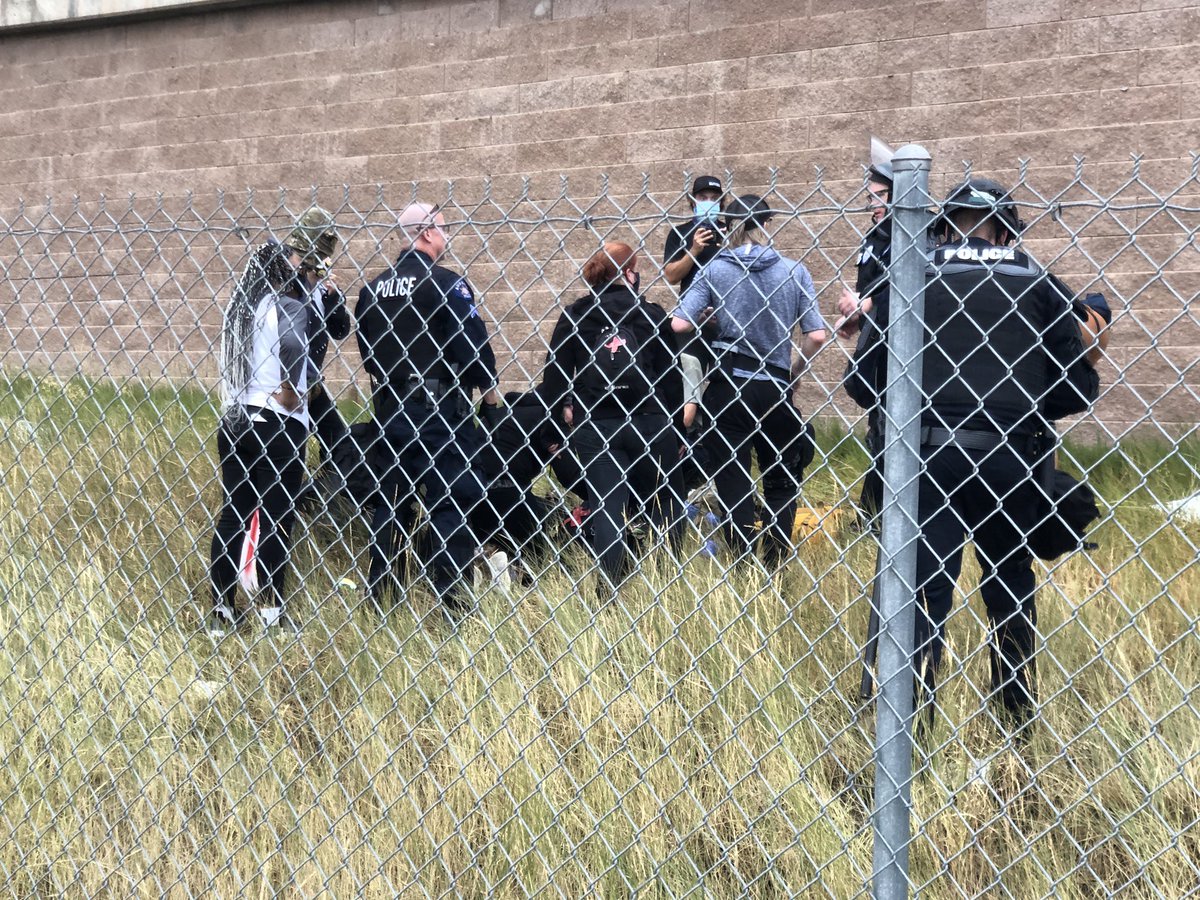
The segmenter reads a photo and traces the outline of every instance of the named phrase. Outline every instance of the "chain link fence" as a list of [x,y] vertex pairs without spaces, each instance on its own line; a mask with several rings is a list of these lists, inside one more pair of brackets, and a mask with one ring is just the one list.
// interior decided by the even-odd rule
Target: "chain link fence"
[[[841,387],[856,342],[831,330],[873,218],[865,185],[723,182],[731,195],[757,193],[775,214],[763,227],[776,250],[804,264],[829,340],[807,362],[794,401],[814,433],[812,462],[781,456],[797,505],[783,558],[741,553],[711,476],[737,456],[704,399],[691,436],[668,432],[690,479],[666,477],[617,514],[630,573],[614,594],[590,547],[601,485],[556,466],[579,448],[557,409],[542,416],[563,431],[522,490],[537,516],[518,542],[458,509],[477,546],[455,586],[471,612],[447,623],[432,563],[443,537],[431,494],[417,495],[393,551],[394,607],[379,612],[369,588],[381,463],[372,455],[371,384],[354,336],[333,344],[323,378],[363,466],[349,471],[319,437],[309,441],[286,554],[285,606],[298,629],[285,634],[248,626],[215,642],[204,628],[212,603],[209,549],[222,500],[218,382],[223,314],[252,253],[318,203],[332,213],[340,241],[329,270],[350,301],[404,250],[396,221],[415,199],[439,204],[449,242],[442,264],[467,276],[496,357],[502,391],[524,391],[544,380],[554,328],[567,304],[587,294],[580,270],[607,240],[636,249],[641,291],[670,314],[679,301],[662,268],[667,233],[692,221],[687,186],[530,185],[502,196],[488,183],[417,185],[403,192],[352,190],[30,202],[0,215],[0,293],[7,339],[0,356],[0,635],[1,877],[12,896],[766,896],[1090,896],[1183,897],[1200,885],[1200,711],[1196,707],[1200,438],[1196,435],[1200,172],[1146,173],[1131,167],[1008,173],[1024,228],[1019,245],[1079,294],[1103,293],[1113,314],[1096,403],[1058,424],[1057,465],[1094,490],[1099,513],[1082,550],[1035,563],[1037,695],[1030,728],[1014,734],[992,683],[985,572],[969,553],[954,581],[934,718],[913,730],[911,661],[911,636],[891,625],[898,604],[912,610],[915,573],[896,567],[905,548],[915,558],[927,516],[916,511],[921,421],[889,411],[888,449],[915,464],[885,466],[884,558],[859,498],[872,464],[864,413]],[[748,478],[754,532],[770,531],[781,471],[762,446]],[[877,580],[890,578],[878,679],[884,703],[862,672]],[[509,469],[481,478],[493,514]],[[921,224],[904,226],[919,259],[918,294],[926,267]],[[683,502],[661,531],[663,484]],[[995,514],[1018,520],[1011,499],[994,497]],[[912,222],[928,223],[927,202],[911,203]],[[934,178],[939,199],[963,172]],[[513,453],[541,440],[526,428]]]

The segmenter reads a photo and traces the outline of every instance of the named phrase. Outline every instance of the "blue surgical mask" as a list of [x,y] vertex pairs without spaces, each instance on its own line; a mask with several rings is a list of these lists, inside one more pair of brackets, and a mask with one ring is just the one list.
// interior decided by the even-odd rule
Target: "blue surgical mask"
[[695,202],[695,220],[702,221],[716,222],[720,214],[720,205],[719,201],[713,200],[699,200]]

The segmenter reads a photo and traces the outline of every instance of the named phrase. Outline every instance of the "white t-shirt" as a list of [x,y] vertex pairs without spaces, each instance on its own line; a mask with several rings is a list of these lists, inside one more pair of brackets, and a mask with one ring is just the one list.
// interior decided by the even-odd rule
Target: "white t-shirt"
[[[268,292],[261,299],[255,311],[249,379],[245,389],[236,401],[250,407],[260,407],[298,419],[308,428],[309,424],[306,395],[309,381],[307,368],[307,313],[304,300]],[[290,382],[301,398],[301,406],[295,410],[287,410],[272,397],[285,382]]]

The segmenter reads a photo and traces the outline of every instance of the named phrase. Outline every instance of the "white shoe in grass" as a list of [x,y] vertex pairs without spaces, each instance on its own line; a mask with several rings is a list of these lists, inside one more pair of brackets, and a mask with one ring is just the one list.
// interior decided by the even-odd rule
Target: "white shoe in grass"
[[227,606],[222,605],[213,608],[205,618],[204,631],[212,640],[221,640],[236,631],[238,622],[235,612]]
[[298,634],[303,630],[281,607],[259,607],[256,611],[259,622],[267,636],[293,636]]

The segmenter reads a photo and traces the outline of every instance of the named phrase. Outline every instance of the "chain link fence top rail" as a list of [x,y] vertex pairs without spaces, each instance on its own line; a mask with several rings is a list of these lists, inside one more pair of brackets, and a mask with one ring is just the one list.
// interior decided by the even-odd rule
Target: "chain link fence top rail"
[[[0,749],[0,878],[12,896],[756,896],[863,896],[871,890],[875,715],[859,693],[878,543],[856,506],[869,463],[860,411],[839,386],[853,343],[830,337],[803,375],[796,403],[816,428],[815,457],[796,477],[794,548],[780,568],[734,557],[720,532],[725,510],[703,477],[688,497],[682,538],[664,543],[644,509],[627,511],[633,575],[609,603],[596,600],[604,575],[580,538],[578,486],[538,473],[540,549],[487,547],[462,582],[476,610],[449,627],[425,578],[421,523],[399,551],[411,562],[399,604],[381,618],[367,598],[370,515],[313,445],[288,552],[288,609],[302,630],[285,638],[251,631],[214,644],[200,626],[211,603],[207,552],[220,502],[217,384],[222,313],[250,253],[316,203],[332,212],[342,241],[331,267],[349,300],[401,253],[396,216],[414,199],[440,204],[450,238],[443,264],[469,276],[507,390],[541,382],[552,329],[566,303],[583,295],[581,265],[607,241],[624,241],[639,251],[642,290],[670,313],[678,300],[660,272],[666,231],[690,219],[686,191],[585,189],[564,180],[556,193],[501,195],[440,182],[396,195],[355,189],[27,203],[0,216],[0,302],[5,310],[0,399]],[[923,897],[1190,896],[1200,883],[1198,652],[1200,438],[1196,437],[1200,196],[1198,165],[1173,185],[1149,182],[1135,162],[1124,172],[1085,170],[1014,178],[1027,251],[1079,293],[1103,292],[1113,311],[1112,342],[1097,366],[1102,395],[1091,411],[1063,424],[1058,466],[1086,480],[1099,498],[1091,549],[1036,564],[1038,693],[1034,732],[1023,744],[1008,737],[993,708],[979,565],[967,558],[948,619],[936,717],[913,762],[908,885]],[[871,220],[864,186],[817,181],[808,186],[752,185],[776,213],[767,227],[777,249],[811,271],[818,309],[830,324]],[[349,423],[370,420],[369,384],[352,337],[331,349],[324,373]],[[749,473],[757,515],[767,527],[758,467]]]

